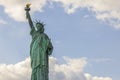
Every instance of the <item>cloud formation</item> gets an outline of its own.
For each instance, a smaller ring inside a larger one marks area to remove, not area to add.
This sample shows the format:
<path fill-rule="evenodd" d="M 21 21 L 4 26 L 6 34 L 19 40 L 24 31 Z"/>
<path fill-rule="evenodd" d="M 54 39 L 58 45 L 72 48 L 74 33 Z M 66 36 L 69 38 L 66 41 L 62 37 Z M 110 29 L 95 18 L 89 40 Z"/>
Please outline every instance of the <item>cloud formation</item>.
<path fill-rule="evenodd" d="M 42 11 L 42 7 L 46 4 L 46 0 L 0 0 L 0 6 L 1 4 L 4 8 L 5 14 L 6 12 L 9 16 L 10 17 L 18 21 L 25 21 L 25 17 L 26 19 L 25 14 L 24 8 L 26 4 L 27 3 L 32 3 L 31 9 L 32 7 L 31 13 L 35 12 L 36 11 Z"/>
<path fill-rule="evenodd" d="M 93 76 L 87 73 L 85 74 L 86 80 L 112 80 L 112 78 L 108 77 L 103 77 Z"/>
<path fill-rule="evenodd" d="M 10 64 L 8 65 L 4 64 L 0 64 L 0 80 L 30 80 L 30 74 L 31 70 L 29 65 L 30 61 L 29 58 L 24 61 L 20 62 L 19 62 L 16 64 Z"/>
<path fill-rule="evenodd" d="M 25 4 L 29 2 L 32 3 L 31 9 L 32 7 L 31 13 L 34 13 L 36 11 L 42 11 L 42 8 L 48 3 L 46 2 L 55 3 L 61 3 L 61 6 L 66 10 L 64 11 L 68 13 L 69 14 L 74 13 L 76 11 L 80 8 L 86 8 L 90 11 L 93 12 L 93 13 L 97 19 L 103 21 L 116 28 L 120 28 L 120 8 L 119 10 L 120 6 L 119 7 L 120 3 L 120 0 L 103 0 L 105 1 L 99 0 L 15 0 L 17 1 L 13 0 L 0 0 L 0 6 L 1 4 L 4 8 L 5 13 L 6 13 L 12 18 L 18 21 L 25 21 L 25 13 L 24 8 Z"/>
<path fill-rule="evenodd" d="M 84 73 L 84 69 L 87 63 L 87 62 L 86 58 L 70 59 L 72 58 L 64 57 L 65 63 L 60 63 L 59 60 L 55 59 L 57 58 L 51 57 L 50 58 L 50 71 L 49 69 L 50 80 L 112 80 L 112 78 L 108 77 L 97 77 L 97 76 L 95 77 L 88 73 Z M 19 62 L 15 64 L 7 64 L 9 65 L 4 64 L 0 64 L 0 80 L 30 80 L 30 75 L 31 71 L 30 64 L 30 60 L 28 57 L 26 60 Z"/>
<path fill-rule="evenodd" d="M 88 10 L 93 12 L 97 19 L 101 20 L 107 23 L 116 28 L 120 28 L 120 8 L 119 10 L 120 6 L 119 7 L 120 3 L 120 0 L 103 0 L 105 1 L 99 0 L 52 0 L 53 2 L 57 2 L 61 3 L 63 7 L 68 14 L 74 13 L 77 9 L 82 8 L 87 8 Z"/>
<path fill-rule="evenodd" d="M 86 59 L 86 58 L 77 59 L 73 59 L 66 57 L 64 57 L 64 60 L 67 62 L 64 64 L 59 64 L 59 63 L 56 58 L 51 57 L 50 62 L 50 77 L 51 75 L 50 79 L 53 80 L 61 80 L 62 77 L 62 80 L 86 80 L 84 74 L 83 75 L 83 70 L 86 64 L 87 64 Z"/>

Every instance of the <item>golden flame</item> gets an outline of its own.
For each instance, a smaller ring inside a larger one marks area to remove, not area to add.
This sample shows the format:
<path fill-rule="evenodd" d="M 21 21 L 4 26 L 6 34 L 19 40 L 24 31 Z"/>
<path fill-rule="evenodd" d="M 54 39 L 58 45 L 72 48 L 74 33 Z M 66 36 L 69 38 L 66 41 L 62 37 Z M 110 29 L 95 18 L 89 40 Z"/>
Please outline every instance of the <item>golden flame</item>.
<path fill-rule="evenodd" d="M 29 2 L 28 4 L 27 2 L 26 7 L 29 8 L 31 4 Z"/>

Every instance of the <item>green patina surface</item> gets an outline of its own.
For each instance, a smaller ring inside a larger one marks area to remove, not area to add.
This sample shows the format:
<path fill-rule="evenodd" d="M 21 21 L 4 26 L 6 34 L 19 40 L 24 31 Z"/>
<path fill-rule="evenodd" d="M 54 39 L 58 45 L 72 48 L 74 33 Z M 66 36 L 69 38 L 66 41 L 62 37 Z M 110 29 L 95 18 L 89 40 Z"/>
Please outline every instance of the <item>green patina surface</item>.
<path fill-rule="evenodd" d="M 35 26 L 34 26 L 29 13 L 30 9 L 31 8 L 27 7 L 25 8 L 26 14 L 26 16 L 28 20 L 31 30 L 30 35 L 31 33 L 32 39 L 32 41 L 30 47 L 30 52 L 31 64 L 32 72 L 31 76 L 31 80 L 49 80 L 48 74 L 49 72 L 49 54 L 50 56 L 53 50 L 53 47 L 51 42 L 49 38 L 44 32 L 44 25 L 42 23 L 38 22 L 37 22 Z"/>

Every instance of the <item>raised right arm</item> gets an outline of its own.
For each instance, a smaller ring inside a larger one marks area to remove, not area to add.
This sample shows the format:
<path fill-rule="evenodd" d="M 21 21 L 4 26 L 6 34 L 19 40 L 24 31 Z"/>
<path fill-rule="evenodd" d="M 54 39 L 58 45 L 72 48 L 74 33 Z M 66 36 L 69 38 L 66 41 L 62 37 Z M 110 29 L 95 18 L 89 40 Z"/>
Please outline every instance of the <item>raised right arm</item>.
<path fill-rule="evenodd" d="M 34 27 L 31 17 L 29 11 L 26 10 L 26 18 L 27 18 L 31 29 L 35 28 Z"/>
<path fill-rule="evenodd" d="M 28 5 L 27 3 L 25 9 L 26 13 L 26 17 L 28 20 L 31 30 L 34 29 L 34 26 L 29 12 L 30 10 L 30 5 L 32 5 L 28 3 Z"/>

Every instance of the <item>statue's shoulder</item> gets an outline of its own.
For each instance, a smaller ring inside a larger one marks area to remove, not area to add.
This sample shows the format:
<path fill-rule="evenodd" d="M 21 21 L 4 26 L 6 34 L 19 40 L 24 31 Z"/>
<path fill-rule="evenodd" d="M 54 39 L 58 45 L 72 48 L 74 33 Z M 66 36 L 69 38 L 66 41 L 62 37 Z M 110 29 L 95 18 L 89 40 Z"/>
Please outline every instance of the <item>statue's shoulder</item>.
<path fill-rule="evenodd" d="M 42 37 L 46 38 L 44 39 L 49 39 L 48 35 L 46 33 L 42 33 Z"/>

